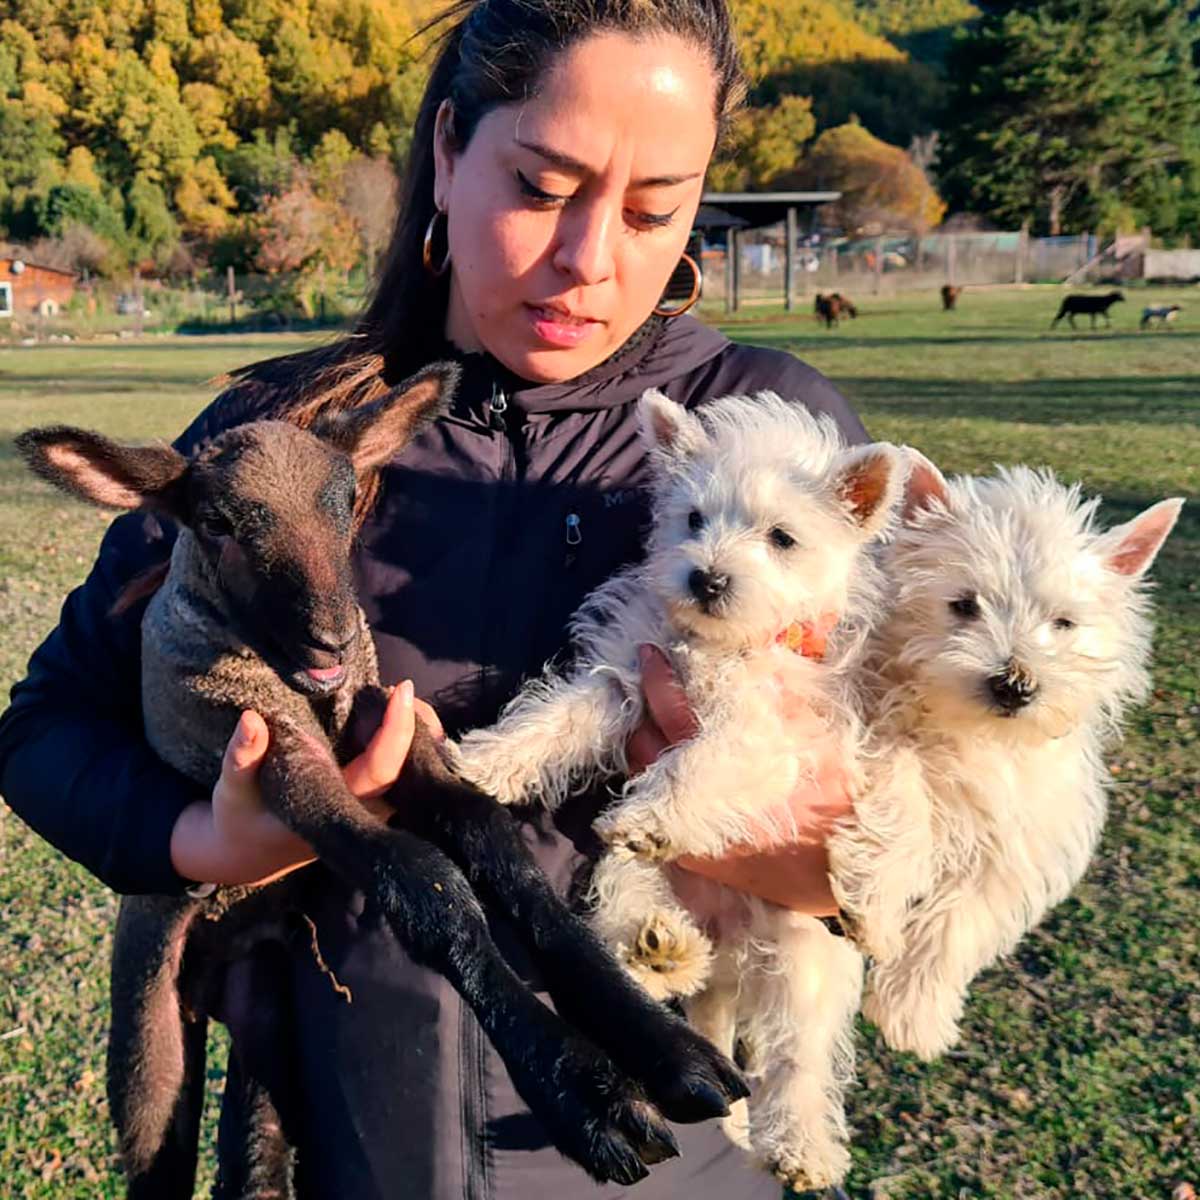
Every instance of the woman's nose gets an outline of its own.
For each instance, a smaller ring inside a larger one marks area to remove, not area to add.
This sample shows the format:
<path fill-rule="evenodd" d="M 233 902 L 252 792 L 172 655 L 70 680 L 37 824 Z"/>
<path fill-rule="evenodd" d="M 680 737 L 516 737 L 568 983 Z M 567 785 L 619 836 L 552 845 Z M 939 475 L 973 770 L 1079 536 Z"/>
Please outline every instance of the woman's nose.
<path fill-rule="evenodd" d="M 579 205 L 564 215 L 559 225 L 559 239 L 553 260 L 556 268 L 570 275 L 577 285 L 589 285 L 602 282 L 610 277 L 615 269 L 614 242 L 620 228 L 621 212 L 600 198 L 591 203 Z"/>

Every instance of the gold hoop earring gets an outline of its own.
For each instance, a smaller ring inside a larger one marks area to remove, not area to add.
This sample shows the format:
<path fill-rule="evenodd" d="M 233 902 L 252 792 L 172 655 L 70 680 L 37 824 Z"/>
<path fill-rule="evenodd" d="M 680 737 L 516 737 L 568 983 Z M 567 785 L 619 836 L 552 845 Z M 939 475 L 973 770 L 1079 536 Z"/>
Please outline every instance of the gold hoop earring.
<path fill-rule="evenodd" d="M 653 309 L 653 314 L 667 319 L 671 319 L 682 315 L 690 310 L 696 303 L 700 297 L 702 281 L 701 268 L 692 256 L 684 252 L 680 260 L 689 266 L 693 275 L 693 280 L 691 292 L 683 304 L 675 308 L 664 308 L 661 304 Z"/>
<path fill-rule="evenodd" d="M 423 241 L 422 258 L 423 265 L 428 274 L 435 278 L 443 276 L 450 265 L 450 254 L 448 246 L 445 255 L 440 265 L 435 266 L 433 260 L 433 241 L 438 218 L 446 216 L 441 209 L 435 209 L 425 232 Z"/>

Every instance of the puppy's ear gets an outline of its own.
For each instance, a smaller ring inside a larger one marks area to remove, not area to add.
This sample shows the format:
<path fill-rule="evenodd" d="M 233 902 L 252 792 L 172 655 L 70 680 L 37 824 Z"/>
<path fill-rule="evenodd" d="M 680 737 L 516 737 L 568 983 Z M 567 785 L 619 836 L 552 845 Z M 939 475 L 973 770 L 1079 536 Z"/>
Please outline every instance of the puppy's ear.
<path fill-rule="evenodd" d="M 940 505 L 946 508 L 950 505 L 948 484 L 939 469 L 925 456 L 913 448 L 907 446 L 902 448 L 910 466 L 904 490 L 902 518 L 906 523 L 911 522 L 918 512 Z"/>
<path fill-rule="evenodd" d="M 844 506 L 852 522 L 860 527 L 866 535 L 873 536 L 885 528 L 902 496 L 905 473 L 900 451 L 885 442 L 853 448 L 846 454 L 835 480 L 835 494 Z"/>
<path fill-rule="evenodd" d="M 1109 530 L 1100 540 L 1100 548 L 1105 567 L 1117 574 L 1134 578 L 1142 576 L 1153 562 L 1162 545 L 1176 523 L 1184 502 L 1182 498 L 1172 498 L 1157 503 L 1129 522 Z"/>
<path fill-rule="evenodd" d="M 657 389 L 650 389 L 643 394 L 638 403 L 638 416 L 643 441 L 648 450 L 655 450 L 681 458 L 697 452 L 707 443 L 707 436 L 699 420 L 679 404 Z"/>

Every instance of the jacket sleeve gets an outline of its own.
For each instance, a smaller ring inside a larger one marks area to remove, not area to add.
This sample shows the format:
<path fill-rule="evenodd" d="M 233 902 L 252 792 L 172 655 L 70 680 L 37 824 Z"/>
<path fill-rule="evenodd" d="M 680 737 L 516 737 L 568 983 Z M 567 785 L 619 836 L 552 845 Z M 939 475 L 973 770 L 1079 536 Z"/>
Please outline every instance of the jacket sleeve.
<path fill-rule="evenodd" d="M 40 835 L 119 893 L 179 893 L 187 883 L 171 867 L 169 848 L 172 829 L 182 809 L 203 795 L 194 784 L 158 759 L 143 735 L 140 684 L 140 620 L 148 601 L 142 601 L 117 617 L 109 613 L 122 588 L 141 572 L 166 560 L 174 541 L 174 527 L 147 514 L 136 512 L 120 516 L 108 529 L 90 574 L 65 600 L 58 625 L 32 655 L 26 677 L 13 687 L 10 708 L 0 718 L 0 791 L 8 805 Z M 239 390 L 224 394 L 199 416 L 175 444 L 185 454 L 217 432 L 249 418 L 248 398 Z"/>

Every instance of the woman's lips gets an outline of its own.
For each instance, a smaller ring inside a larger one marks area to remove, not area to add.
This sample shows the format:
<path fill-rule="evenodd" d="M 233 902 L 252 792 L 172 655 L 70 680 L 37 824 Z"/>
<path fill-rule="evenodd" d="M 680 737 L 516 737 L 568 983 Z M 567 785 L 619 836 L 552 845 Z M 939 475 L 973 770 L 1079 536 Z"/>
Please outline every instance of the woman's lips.
<path fill-rule="evenodd" d="M 559 348 L 572 348 L 578 346 L 602 326 L 602 322 L 588 318 L 576 316 L 555 308 L 526 304 L 536 336 L 546 344 Z"/>

